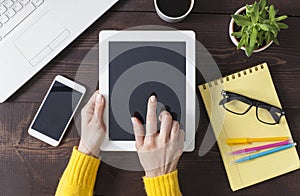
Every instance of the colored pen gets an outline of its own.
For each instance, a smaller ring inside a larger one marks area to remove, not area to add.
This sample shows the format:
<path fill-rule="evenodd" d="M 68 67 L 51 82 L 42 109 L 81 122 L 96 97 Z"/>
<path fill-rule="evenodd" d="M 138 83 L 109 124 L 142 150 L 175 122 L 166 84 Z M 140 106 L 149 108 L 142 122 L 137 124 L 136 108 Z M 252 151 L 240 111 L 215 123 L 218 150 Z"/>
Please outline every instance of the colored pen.
<path fill-rule="evenodd" d="M 243 149 L 234 151 L 230 153 L 232 155 L 245 154 L 254 152 L 270 148 L 281 146 L 289 144 L 293 143 L 292 142 L 291 140 L 287 140 L 285 141 L 279 142 L 265 145 L 259 146 L 248 148 Z"/>
<path fill-rule="evenodd" d="M 264 142 L 279 141 L 283 141 L 288 140 L 291 138 L 289 137 L 272 137 L 268 138 L 228 138 L 226 141 L 226 142 L 228 145 L 232 145 L 245 144 L 255 142 Z"/>
<path fill-rule="evenodd" d="M 235 163 L 240 163 L 248 161 L 261 157 L 274 153 L 290 148 L 296 146 L 296 143 L 293 143 L 289 144 L 275 148 L 265 151 L 252 155 L 245 157 L 239 159 L 234 162 Z"/>

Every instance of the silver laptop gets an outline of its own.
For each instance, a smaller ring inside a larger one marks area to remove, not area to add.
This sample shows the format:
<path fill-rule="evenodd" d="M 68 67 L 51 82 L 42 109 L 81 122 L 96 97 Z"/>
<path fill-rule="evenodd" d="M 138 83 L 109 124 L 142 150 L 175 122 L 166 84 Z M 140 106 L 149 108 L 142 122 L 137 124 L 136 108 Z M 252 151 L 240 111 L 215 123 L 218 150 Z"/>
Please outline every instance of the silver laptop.
<path fill-rule="evenodd" d="M 0 0 L 0 104 L 8 98 L 33 76 L 78 36 L 113 5 L 119 0 Z"/>

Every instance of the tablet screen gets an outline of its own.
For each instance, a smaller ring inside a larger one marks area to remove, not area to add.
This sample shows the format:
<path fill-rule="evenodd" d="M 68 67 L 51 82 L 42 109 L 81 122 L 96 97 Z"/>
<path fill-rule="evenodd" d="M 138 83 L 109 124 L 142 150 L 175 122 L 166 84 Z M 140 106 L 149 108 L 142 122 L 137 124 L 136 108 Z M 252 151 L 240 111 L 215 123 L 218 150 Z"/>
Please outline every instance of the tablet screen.
<path fill-rule="evenodd" d="M 145 124 L 147 108 L 147 103 L 149 96 L 155 93 L 158 101 L 157 108 L 157 114 L 159 115 L 160 111 L 166 109 L 172 114 L 173 118 L 179 121 L 185 131 L 185 127 L 186 89 L 186 42 L 109 42 L 109 139 L 112 141 L 134 141 L 134 135 L 131 122 L 131 116 L 133 113 L 138 114 L 141 121 Z M 161 126 L 158 121 L 158 128 Z"/>

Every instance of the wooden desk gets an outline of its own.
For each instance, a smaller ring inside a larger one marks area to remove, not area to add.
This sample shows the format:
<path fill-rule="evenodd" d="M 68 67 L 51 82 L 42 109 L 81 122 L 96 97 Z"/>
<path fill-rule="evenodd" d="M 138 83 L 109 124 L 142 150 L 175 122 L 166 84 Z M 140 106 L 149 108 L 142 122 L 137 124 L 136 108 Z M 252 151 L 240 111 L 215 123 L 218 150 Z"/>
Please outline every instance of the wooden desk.
<path fill-rule="evenodd" d="M 237 51 L 228 36 L 228 26 L 231 14 L 247 2 L 251 3 L 253 1 L 221 0 L 208 1 L 204 0 L 197 0 L 193 12 L 185 21 L 175 24 L 169 24 L 160 20 L 155 12 L 152 0 L 121 0 L 117 5 L 96 22 L 16 93 L 5 103 L 0 105 L 0 195 L 53 195 L 61 175 L 71 154 L 72 147 L 78 144 L 79 138 L 74 122 L 70 127 L 60 146 L 56 148 L 51 147 L 27 135 L 27 129 L 37 110 L 51 82 L 56 75 L 61 74 L 74 79 L 78 67 L 85 55 L 98 41 L 98 31 L 105 29 L 116 29 L 120 30 L 141 25 L 164 25 L 179 29 L 193 29 L 197 34 L 197 38 L 209 51 L 213 56 L 223 75 L 229 74 L 262 62 L 268 62 L 273 79 L 283 106 L 287 113 L 287 118 L 295 140 L 300 142 L 300 92 L 299 88 L 300 82 L 300 14 L 300 5 L 297 0 L 271 1 L 280 10 L 280 14 L 286 14 L 291 17 L 286 21 L 290 28 L 281 32 L 279 36 L 280 46 L 273 45 L 265 51 L 247 58 L 242 51 Z M 201 124 L 198 129 L 196 137 L 196 150 L 191 153 L 185 153 L 180 160 L 178 168 L 181 188 L 184 195 L 233 195 L 229 185 L 220 155 L 216 144 L 204 157 L 198 157 L 198 150 L 208 126 L 208 119 L 201 100 L 200 101 Z M 97 195 L 145 195 L 141 177 L 144 172 L 134 172 L 121 170 L 102 163 L 100 167 L 97 184 Z M 234 195 L 300 195 L 300 170 L 285 175 L 236 192 Z M 197 85 L 205 82 L 198 76 Z"/>

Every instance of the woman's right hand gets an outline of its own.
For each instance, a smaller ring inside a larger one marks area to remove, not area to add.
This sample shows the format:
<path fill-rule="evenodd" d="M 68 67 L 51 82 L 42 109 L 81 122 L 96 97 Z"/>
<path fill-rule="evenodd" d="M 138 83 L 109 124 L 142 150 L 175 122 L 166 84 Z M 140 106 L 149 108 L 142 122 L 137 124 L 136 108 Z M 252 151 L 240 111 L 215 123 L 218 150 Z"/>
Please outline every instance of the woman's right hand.
<path fill-rule="evenodd" d="M 184 138 L 184 131 L 180 129 L 178 121 L 173 120 L 171 114 L 166 111 L 161 112 L 158 119 L 161 121 L 160 131 L 158 133 L 156 109 L 157 105 L 157 100 L 155 96 L 151 96 L 148 101 L 148 105 L 146 121 L 146 134 L 143 125 L 138 118 L 132 117 L 133 128 L 135 135 L 137 152 L 141 163 L 145 171 L 146 177 L 153 177 L 163 175 L 172 172 L 176 170 L 179 159 L 182 154 L 183 150 Z"/>

